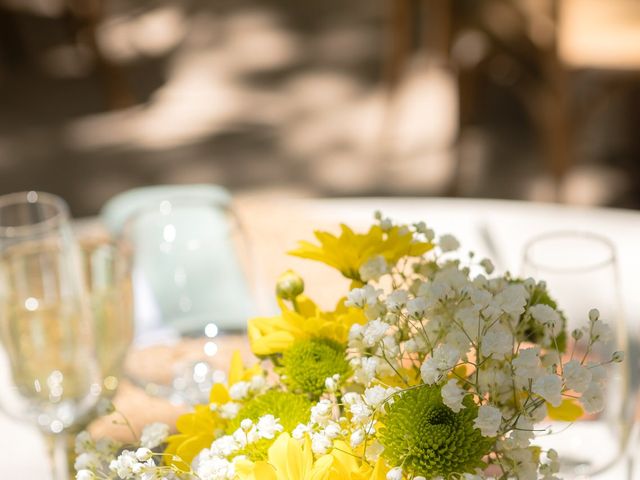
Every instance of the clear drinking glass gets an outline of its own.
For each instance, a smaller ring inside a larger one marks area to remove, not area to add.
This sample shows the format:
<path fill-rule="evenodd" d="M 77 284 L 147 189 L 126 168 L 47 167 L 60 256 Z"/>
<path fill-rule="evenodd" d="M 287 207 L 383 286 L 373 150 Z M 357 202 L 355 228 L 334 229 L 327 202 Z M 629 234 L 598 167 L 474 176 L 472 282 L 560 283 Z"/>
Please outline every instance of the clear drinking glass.
<path fill-rule="evenodd" d="M 567 231 L 542 234 L 534 238 L 525 246 L 522 269 L 523 276 L 546 281 L 551 295 L 567 318 L 569 332 L 588 324 L 588 313 L 591 308 L 598 308 L 602 319 L 608 322 L 613 331 L 614 340 L 607 345 L 587 352 L 575 350 L 574 356 L 586 356 L 586 361 L 599 363 L 608 361 L 615 350 L 628 351 L 627 328 L 623 317 L 617 260 L 615 247 L 608 239 L 592 233 Z M 626 447 L 633 418 L 629 384 L 629 364 L 626 360 L 621 363 L 606 363 L 607 384 L 605 394 L 605 409 L 597 415 L 587 415 L 571 424 L 560 422 L 548 422 L 552 433 L 539 436 L 535 441 L 545 448 L 554 448 L 560 453 L 562 478 L 590 478 L 609 469 L 621 459 Z M 574 346 L 569 342 L 566 352 L 571 352 Z"/>
<path fill-rule="evenodd" d="M 102 386 L 102 398 L 113 398 L 123 377 L 125 360 L 133 339 L 133 299 L 131 279 L 131 258 L 129 254 L 118 249 L 116 245 L 101 236 L 93 237 L 80 236 L 83 271 L 93 318 L 97 357 L 101 372 Z"/>
<path fill-rule="evenodd" d="M 119 240 L 121 250 L 130 252 L 133 259 L 133 282 L 136 328 L 136 346 L 132 351 L 127 363 L 127 376 L 150 394 L 169 397 L 172 401 L 190 403 L 206 401 L 212 384 L 215 367 L 220 368 L 218 358 L 230 357 L 224 353 L 236 345 L 235 339 L 224 334 L 245 331 L 247 319 L 252 315 L 254 306 L 252 288 L 247 278 L 247 241 L 236 217 L 228 205 L 208 199 L 184 196 L 168 198 L 144 207 L 133 213 L 124 224 Z"/>
<path fill-rule="evenodd" d="M 70 228 L 68 209 L 64 201 L 53 195 L 31 191 L 0 196 L 0 407 L 10 415 L 29 421 L 38 427 L 46 437 L 50 447 L 53 479 L 60 480 L 70 478 L 68 447 L 74 429 L 87 423 L 100 396 L 100 373 L 94 347 L 92 314 L 88 304 L 81 264 L 81 254 Z"/>

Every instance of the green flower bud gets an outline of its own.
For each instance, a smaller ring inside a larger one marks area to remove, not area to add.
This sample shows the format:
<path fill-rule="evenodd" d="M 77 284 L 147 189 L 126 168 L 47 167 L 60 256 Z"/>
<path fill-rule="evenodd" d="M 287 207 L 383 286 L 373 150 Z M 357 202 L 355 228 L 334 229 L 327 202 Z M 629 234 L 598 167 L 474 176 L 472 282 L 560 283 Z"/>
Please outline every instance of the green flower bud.
<path fill-rule="evenodd" d="M 280 298 L 293 301 L 298 296 L 304 292 L 304 281 L 299 275 L 291 270 L 285 272 L 278 278 L 276 286 L 276 295 Z"/>
<path fill-rule="evenodd" d="M 624 359 L 625 355 L 623 351 L 615 351 L 612 356 L 612 361 L 616 363 L 620 363 L 624 361 Z"/>

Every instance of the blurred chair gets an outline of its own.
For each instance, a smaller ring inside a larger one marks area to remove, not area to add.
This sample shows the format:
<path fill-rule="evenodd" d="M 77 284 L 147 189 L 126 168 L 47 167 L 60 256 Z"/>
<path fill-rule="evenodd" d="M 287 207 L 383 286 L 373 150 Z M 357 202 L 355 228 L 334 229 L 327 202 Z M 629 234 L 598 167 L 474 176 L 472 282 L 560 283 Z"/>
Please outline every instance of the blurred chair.
<path fill-rule="evenodd" d="M 136 102 L 123 69 L 104 55 L 97 39 L 97 29 L 104 16 L 105 0 L 0 0 L 0 60 L 12 66 L 23 64 L 36 64 L 40 53 L 37 42 L 47 42 L 47 33 L 26 21 L 25 17 L 40 19 L 45 18 L 57 24 L 57 30 L 68 44 L 89 52 L 93 63 L 103 86 L 107 108 L 114 109 L 128 107 Z"/>
<path fill-rule="evenodd" d="M 575 161 L 574 149 L 577 132 L 583 129 L 595 111 L 613 95 L 638 83 L 640 71 L 640 3 L 636 0 L 484 0 L 389 0 L 389 33 L 384 75 L 390 103 L 393 99 L 413 49 L 457 72 L 459 93 L 459 116 L 461 129 L 474 123 L 478 116 L 479 79 L 486 76 L 512 89 L 527 111 L 540 139 L 546 170 L 554 180 L 557 197 L 562 183 Z M 599 72 L 600 87 L 592 90 L 589 98 L 573 95 L 573 75 L 585 71 Z"/>

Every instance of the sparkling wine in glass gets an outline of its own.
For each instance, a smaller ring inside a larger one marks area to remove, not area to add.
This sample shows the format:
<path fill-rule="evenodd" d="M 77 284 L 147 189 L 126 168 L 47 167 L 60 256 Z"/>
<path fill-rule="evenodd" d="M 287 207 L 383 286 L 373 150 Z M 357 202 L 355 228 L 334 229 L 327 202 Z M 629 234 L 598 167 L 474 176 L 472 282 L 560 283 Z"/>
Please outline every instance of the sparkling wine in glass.
<path fill-rule="evenodd" d="M 52 477 L 56 480 L 68 479 L 70 471 L 68 450 L 71 434 L 76 428 L 86 425 L 101 394 L 101 374 L 97 359 L 93 335 L 94 325 L 83 276 L 81 254 L 71 230 L 67 204 L 57 196 L 33 191 L 0 196 L 0 407 L 10 415 L 36 425 L 48 440 L 52 463 Z"/>
<path fill-rule="evenodd" d="M 545 448 L 553 448 L 559 453 L 561 462 L 561 477 L 570 479 L 593 478 L 600 473 L 609 472 L 614 465 L 619 464 L 627 445 L 632 421 L 629 380 L 629 360 L 619 363 L 610 363 L 613 352 L 620 350 L 628 352 L 627 327 L 623 318 L 618 268 L 615 246 L 607 238 L 588 232 L 559 231 L 540 235 L 530 240 L 524 250 L 522 273 L 524 277 L 532 277 L 546 282 L 550 293 L 567 319 L 567 332 L 587 326 L 589 321 L 589 309 L 599 308 L 601 318 L 612 328 L 612 339 L 607 343 L 584 351 L 568 340 L 565 357 L 572 354 L 574 359 L 584 359 L 586 363 L 599 364 L 603 362 L 607 379 L 604 395 L 605 410 L 595 415 L 584 415 L 574 423 L 544 421 L 550 426 L 551 434 L 537 436 L 537 443 Z"/>
<path fill-rule="evenodd" d="M 102 377 L 102 398 L 113 398 L 122 379 L 125 360 L 133 338 L 133 300 L 131 276 L 131 257 L 103 236 L 80 236 L 80 241 L 83 269 L 94 325 L 94 333 L 97 357 Z"/>

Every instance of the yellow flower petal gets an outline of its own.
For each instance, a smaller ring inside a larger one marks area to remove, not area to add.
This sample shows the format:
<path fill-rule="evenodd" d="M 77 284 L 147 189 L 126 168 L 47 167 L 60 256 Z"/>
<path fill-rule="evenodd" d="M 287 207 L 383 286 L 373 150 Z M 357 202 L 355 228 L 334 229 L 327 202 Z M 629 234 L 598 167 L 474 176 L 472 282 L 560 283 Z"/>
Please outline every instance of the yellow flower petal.
<path fill-rule="evenodd" d="M 561 421 L 572 422 L 577 420 L 583 416 L 584 410 L 575 399 L 565 398 L 558 407 L 555 407 L 546 401 L 547 410 L 547 414 L 550 419 Z"/>

